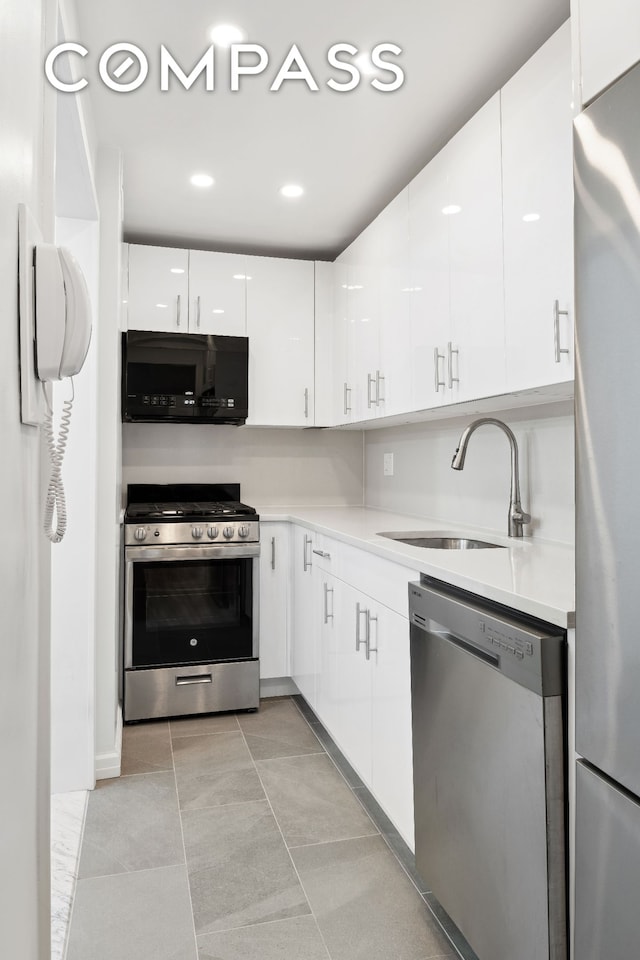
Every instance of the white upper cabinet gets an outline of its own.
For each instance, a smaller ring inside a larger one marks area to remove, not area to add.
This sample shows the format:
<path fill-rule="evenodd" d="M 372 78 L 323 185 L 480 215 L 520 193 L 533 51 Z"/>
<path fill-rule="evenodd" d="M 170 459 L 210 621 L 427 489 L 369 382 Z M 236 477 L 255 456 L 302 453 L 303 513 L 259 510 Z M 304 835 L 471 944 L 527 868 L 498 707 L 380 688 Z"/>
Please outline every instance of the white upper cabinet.
<path fill-rule="evenodd" d="M 129 255 L 128 328 L 136 330 L 146 330 L 184 332 L 188 330 L 189 291 L 188 262 L 188 250 L 129 244 Z"/>
<path fill-rule="evenodd" d="M 348 315 L 347 284 L 348 269 L 345 261 L 342 257 L 332 264 L 332 368 L 333 372 L 332 401 L 332 424 L 350 423 L 353 418 L 353 382 L 350 377 L 349 356 L 350 324 Z"/>
<path fill-rule="evenodd" d="M 507 389 L 511 391 L 573 379 L 573 259 L 572 98 L 570 25 L 567 21 L 525 65 L 503 89 L 501 95 L 502 119 L 504 268 L 507 362 Z"/>
<path fill-rule="evenodd" d="M 378 416 L 393 415 L 411 410 L 411 381 L 409 373 L 409 364 L 412 351 L 411 338 L 411 299 L 409 237 L 409 191 L 406 187 L 383 211 L 373 224 L 378 238 L 379 316 L 379 355 L 377 379 L 379 383 L 376 399 L 376 412 Z"/>
<path fill-rule="evenodd" d="M 438 154 L 409 185 L 410 237 L 410 294 L 411 351 L 410 372 L 413 410 L 428 409 L 446 401 L 451 392 L 445 379 L 446 346 L 450 338 L 449 236 L 448 227 L 449 217 L 443 213 L 447 203 L 447 173 L 448 155 L 446 149 Z"/>
<path fill-rule="evenodd" d="M 314 410 L 316 426 L 330 426 L 337 422 L 337 412 L 335 402 L 336 387 L 335 380 L 343 374 L 341 369 L 335 370 L 333 361 L 335 356 L 333 304 L 334 296 L 334 266 L 332 262 L 317 261 L 315 265 L 315 397 Z"/>
<path fill-rule="evenodd" d="M 347 265 L 348 373 L 347 379 L 351 386 L 352 421 L 362 421 L 375 417 L 379 407 L 378 400 L 383 390 L 381 379 L 379 345 L 379 272 L 378 237 L 372 223 L 350 246 L 341 259 Z"/>
<path fill-rule="evenodd" d="M 246 257 L 239 255 L 205 251 L 191 250 L 189 254 L 189 327 L 191 332 L 235 336 L 246 336 Z"/>
<path fill-rule="evenodd" d="M 586 104 L 640 60 L 640 4 L 634 0 L 571 0 L 572 15 L 576 22 L 579 41 L 579 72 L 583 104 Z"/>
<path fill-rule="evenodd" d="M 314 262 L 265 257 L 247 257 L 247 334 L 249 338 L 249 415 L 247 423 L 257 425 L 314 426 Z"/>
<path fill-rule="evenodd" d="M 451 337 L 445 345 L 445 380 L 452 393 L 452 399 L 462 401 L 504 392 L 506 379 L 505 364 L 502 240 L 501 152 L 500 137 L 500 98 L 498 94 L 480 109 L 447 146 L 448 160 L 448 201 L 445 207 L 449 228 Z"/>

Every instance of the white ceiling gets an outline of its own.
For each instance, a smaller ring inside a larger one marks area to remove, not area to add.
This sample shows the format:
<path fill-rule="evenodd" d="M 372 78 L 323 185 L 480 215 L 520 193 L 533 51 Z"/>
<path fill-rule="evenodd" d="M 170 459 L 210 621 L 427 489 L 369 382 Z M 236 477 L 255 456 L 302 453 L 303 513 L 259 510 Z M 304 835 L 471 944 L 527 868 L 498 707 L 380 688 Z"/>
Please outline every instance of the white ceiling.
<path fill-rule="evenodd" d="M 333 259 L 459 128 L 569 16 L 569 0 L 322 0 L 220 0 L 78 0 L 79 41 L 88 47 L 87 76 L 99 141 L 121 146 L 124 154 L 125 229 L 127 240 Z M 202 79 L 189 91 L 176 87 L 162 94 L 159 90 L 159 47 L 163 42 L 188 73 L 209 44 L 209 29 L 220 22 L 242 26 L 248 41 L 265 46 L 272 63 L 262 76 L 246 78 L 238 94 L 229 91 L 226 51 L 218 54 L 215 92 L 204 92 Z M 325 60 L 328 47 L 343 40 L 365 50 L 384 40 L 401 45 L 406 81 L 399 91 L 383 94 L 372 89 L 367 78 L 352 93 L 334 93 L 325 84 L 332 73 Z M 95 63 L 105 47 L 120 40 L 140 45 L 150 59 L 149 78 L 139 90 L 125 94 L 112 92 L 95 77 Z M 277 94 L 268 90 L 288 48 L 296 42 L 321 86 L 314 94 L 300 81 L 285 83 Z M 216 179 L 213 188 L 200 191 L 189 184 L 189 176 L 196 171 L 210 172 Z M 281 184 L 301 183 L 307 191 L 301 200 L 285 200 L 277 193 Z"/>

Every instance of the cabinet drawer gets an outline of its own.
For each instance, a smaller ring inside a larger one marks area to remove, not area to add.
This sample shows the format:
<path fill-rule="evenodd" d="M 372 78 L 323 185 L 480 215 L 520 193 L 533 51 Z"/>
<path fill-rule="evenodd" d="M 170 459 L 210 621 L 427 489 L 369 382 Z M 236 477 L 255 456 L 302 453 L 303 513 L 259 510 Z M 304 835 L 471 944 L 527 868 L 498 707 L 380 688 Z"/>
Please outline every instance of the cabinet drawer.
<path fill-rule="evenodd" d="M 330 560 L 319 559 L 332 574 L 382 604 L 405 617 L 408 617 L 408 583 L 419 579 L 419 574 L 410 568 L 376 556 L 367 551 L 353 547 L 342 542 L 323 537 L 320 549 L 330 554 Z"/>

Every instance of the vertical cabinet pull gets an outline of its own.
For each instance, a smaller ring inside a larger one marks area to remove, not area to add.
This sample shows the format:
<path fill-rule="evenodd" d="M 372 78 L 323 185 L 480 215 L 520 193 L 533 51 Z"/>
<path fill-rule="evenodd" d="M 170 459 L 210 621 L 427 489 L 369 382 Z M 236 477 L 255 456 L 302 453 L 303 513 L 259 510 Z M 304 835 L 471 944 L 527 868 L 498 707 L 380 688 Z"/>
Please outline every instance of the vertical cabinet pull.
<path fill-rule="evenodd" d="M 275 571 L 276 563 L 276 539 L 274 535 L 271 539 L 271 569 Z"/>
<path fill-rule="evenodd" d="M 304 414 L 305 418 L 309 418 L 309 389 L 305 387 L 304 394 Z"/>
<path fill-rule="evenodd" d="M 449 389 L 452 389 L 454 383 L 459 383 L 459 378 L 453 376 L 453 355 L 459 356 L 459 350 L 453 348 L 451 340 L 447 343 L 448 365 L 448 383 Z"/>
<path fill-rule="evenodd" d="M 312 565 L 310 554 L 307 548 L 311 546 L 312 542 L 312 538 L 305 535 L 304 539 L 303 554 L 303 571 L 306 572 Z"/>
<path fill-rule="evenodd" d="M 344 383 L 344 391 L 343 395 L 344 405 L 343 403 L 345 416 L 351 412 L 351 402 L 350 404 L 351 396 L 351 389 L 345 381 Z"/>
<path fill-rule="evenodd" d="M 371 393 L 372 387 L 376 381 L 372 374 L 368 373 L 367 376 L 367 405 L 370 409 L 377 401 L 371 397 Z"/>
<path fill-rule="evenodd" d="M 371 623 L 376 622 L 376 643 L 377 641 L 377 627 L 378 617 L 371 615 L 369 610 L 366 610 L 366 617 L 365 656 L 368 661 L 372 652 L 377 652 L 377 646 L 373 647 L 371 645 Z"/>
<path fill-rule="evenodd" d="M 363 615 L 367 616 L 368 612 L 365 608 L 361 608 L 359 601 L 356 605 L 356 643 L 355 648 L 357 653 L 359 650 L 361 645 L 366 644 L 366 635 L 364 639 L 361 636 L 360 626 L 361 616 Z"/>
<path fill-rule="evenodd" d="M 176 314 L 176 323 L 177 327 L 181 327 L 181 295 L 177 295 Z"/>
<path fill-rule="evenodd" d="M 323 586 L 324 590 L 324 624 L 327 624 L 330 619 L 333 620 L 333 612 L 329 613 L 328 604 L 328 595 L 331 594 L 333 595 L 334 588 L 329 587 L 327 582 L 324 582 Z M 333 610 L 333 597 L 332 598 L 332 612 Z"/>
<path fill-rule="evenodd" d="M 201 322 L 201 298 L 199 295 L 196 299 L 196 324 L 197 328 L 200 328 Z"/>
<path fill-rule="evenodd" d="M 385 378 L 378 369 L 376 372 L 376 398 L 375 402 L 377 406 L 386 399 L 385 394 L 381 395 L 380 387 L 381 383 L 385 383 Z"/>
<path fill-rule="evenodd" d="M 570 351 L 568 348 L 561 348 L 560 343 L 560 317 L 563 316 L 569 317 L 569 310 L 560 310 L 559 301 L 555 299 L 554 304 L 554 349 L 555 363 L 560 363 L 562 354 L 568 355 Z"/>
<path fill-rule="evenodd" d="M 434 384 L 435 392 L 439 392 L 441 387 L 445 388 L 445 381 L 440 379 L 440 374 L 439 361 L 445 359 L 444 354 L 440 354 L 437 345 L 434 349 L 434 373 L 435 377 Z"/>

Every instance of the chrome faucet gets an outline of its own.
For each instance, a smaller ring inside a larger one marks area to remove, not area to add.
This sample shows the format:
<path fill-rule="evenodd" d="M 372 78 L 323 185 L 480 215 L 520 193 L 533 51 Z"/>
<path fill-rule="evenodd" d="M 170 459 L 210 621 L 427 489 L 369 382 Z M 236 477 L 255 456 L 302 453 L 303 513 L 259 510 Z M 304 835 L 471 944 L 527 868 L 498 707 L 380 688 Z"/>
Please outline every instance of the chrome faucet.
<path fill-rule="evenodd" d="M 517 441 L 511 429 L 502 421 L 492 418 L 481 418 L 474 421 L 465 429 L 460 438 L 459 443 L 451 463 L 452 468 L 459 471 L 463 469 L 469 440 L 472 433 L 479 427 L 486 424 L 493 424 L 504 432 L 509 440 L 511 451 L 511 476 L 510 499 L 508 519 L 508 536 L 513 537 L 523 537 L 523 524 L 528 524 L 531 520 L 531 516 L 523 510 L 520 499 L 519 466 L 519 459 Z"/>

